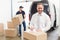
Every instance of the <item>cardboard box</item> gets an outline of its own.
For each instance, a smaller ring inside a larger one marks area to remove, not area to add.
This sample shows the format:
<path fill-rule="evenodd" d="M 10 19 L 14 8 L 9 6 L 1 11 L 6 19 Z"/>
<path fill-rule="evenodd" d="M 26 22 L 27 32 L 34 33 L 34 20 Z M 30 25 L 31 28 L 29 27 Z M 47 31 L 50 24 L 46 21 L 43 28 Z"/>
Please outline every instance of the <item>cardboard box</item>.
<path fill-rule="evenodd" d="M 0 24 L 0 36 L 3 35 L 4 35 L 4 26 L 1 22 Z"/>
<path fill-rule="evenodd" d="M 13 19 L 12 17 L 12 21 L 15 26 L 19 25 L 20 23 L 20 22 L 18 17 L 14 17 Z"/>
<path fill-rule="evenodd" d="M 20 25 L 22 23 L 23 19 L 22 14 L 19 14 L 14 17 L 17 17 L 19 18 Z"/>
<path fill-rule="evenodd" d="M 30 40 L 47 40 L 47 34 L 43 32 L 29 32 L 25 31 L 23 35 L 24 38 Z"/>
<path fill-rule="evenodd" d="M 16 37 L 17 35 L 17 30 L 15 29 L 9 29 L 5 30 L 5 33 L 6 37 Z"/>
<path fill-rule="evenodd" d="M 9 29 L 13 28 L 17 28 L 16 27 L 13 22 L 9 21 L 11 22 L 7 22 L 7 25 L 8 29 L 11 28 Z"/>

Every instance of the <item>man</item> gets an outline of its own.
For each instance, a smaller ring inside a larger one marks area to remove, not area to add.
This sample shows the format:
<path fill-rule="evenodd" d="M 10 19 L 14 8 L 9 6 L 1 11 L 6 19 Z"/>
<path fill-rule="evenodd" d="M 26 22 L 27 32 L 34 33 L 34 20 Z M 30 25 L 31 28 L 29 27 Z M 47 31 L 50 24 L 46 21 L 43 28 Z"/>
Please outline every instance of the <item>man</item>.
<path fill-rule="evenodd" d="M 44 31 L 44 32 L 48 31 L 51 27 L 50 24 L 51 26 L 51 22 L 49 16 L 45 13 L 43 12 L 44 8 L 43 4 L 42 3 L 38 3 L 37 6 L 37 13 L 35 13 L 32 17 L 30 24 L 30 28 L 33 32 L 33 30 L 40 31 Z"/>
<path fill-rule="evenodd" d="M 25 13 L 22 9 L 24 8 L 21 6 L 20 5 L 19 10 L 16 14 L 16 15 L 21 14 L 22 14 L 23 19 L 24 21 L 22 22 L 24 29 L 25 32 L 26 30 L 26 25 L 24 18 L 25 20 Z M 19 33 L 21 37 L 21 25 L 19 25 Z"/>
<path fill-rule="evenodd" d="M 44 8 L 43 4 L 42 3 L 38 3 L 37 6 L 37 13 L 33 14 L 30 24 L 30 30 L 33 31 L 34 31 L 34 30 L 39 32 L 40 31 L 47 32 L 51 27 L 51 22 L 49 16 L 45 13 L 43 12 Z M 59 29 L 55 30 L 46 34 L 49 34 L 46 36 L 48 36 L 47 40 L 58 40 L 58 31 L 57 33 L 58 30 Z"/>

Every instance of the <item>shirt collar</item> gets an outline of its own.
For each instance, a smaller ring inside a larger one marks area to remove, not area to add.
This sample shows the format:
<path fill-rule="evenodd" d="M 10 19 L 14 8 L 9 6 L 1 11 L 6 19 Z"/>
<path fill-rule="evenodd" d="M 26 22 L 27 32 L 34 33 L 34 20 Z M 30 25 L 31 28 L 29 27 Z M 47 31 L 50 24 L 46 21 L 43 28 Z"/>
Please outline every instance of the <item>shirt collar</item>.
<path fill-rule="evenodd" d="M 42 16 L 43 14 L 43 12 L 40 14 L 37 12 L 38 15 Z"/>

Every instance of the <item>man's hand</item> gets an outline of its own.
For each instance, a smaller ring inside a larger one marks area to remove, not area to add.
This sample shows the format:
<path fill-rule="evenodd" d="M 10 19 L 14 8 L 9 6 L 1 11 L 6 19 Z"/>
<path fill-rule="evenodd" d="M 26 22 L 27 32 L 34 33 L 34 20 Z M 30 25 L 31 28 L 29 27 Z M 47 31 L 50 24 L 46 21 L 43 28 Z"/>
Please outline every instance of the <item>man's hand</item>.
<path fill-rule="evenodd" d="M 30 30 L 33 31 L 34 29 L 33 25 L 31 28 L 30 26 Z"/>
<path fill-rule="evenodd" d="M 26 15 L 24 15 L 24 20 L 26 17 Z"/>
<path fill-rule="evenodd" d="M 42 32 L 42 30 L 40 29 L 35 30 L 38 32 Z"/>

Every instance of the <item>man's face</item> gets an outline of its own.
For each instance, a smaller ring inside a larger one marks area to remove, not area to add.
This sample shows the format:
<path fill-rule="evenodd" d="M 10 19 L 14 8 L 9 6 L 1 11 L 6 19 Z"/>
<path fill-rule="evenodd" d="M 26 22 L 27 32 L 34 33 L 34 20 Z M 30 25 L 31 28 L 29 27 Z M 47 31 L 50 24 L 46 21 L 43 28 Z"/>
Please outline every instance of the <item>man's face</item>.
<path fill-rule="evenodd" d="M 20 12 L 23 8 L 19 8 Z"/>
<path fill-rule="evenodd" d="M 44 9 L 43 5 L 37 5 L 37 10 L 40 15 Z"/>

